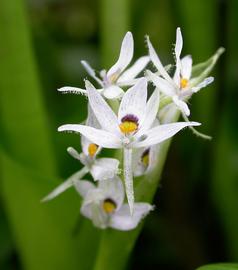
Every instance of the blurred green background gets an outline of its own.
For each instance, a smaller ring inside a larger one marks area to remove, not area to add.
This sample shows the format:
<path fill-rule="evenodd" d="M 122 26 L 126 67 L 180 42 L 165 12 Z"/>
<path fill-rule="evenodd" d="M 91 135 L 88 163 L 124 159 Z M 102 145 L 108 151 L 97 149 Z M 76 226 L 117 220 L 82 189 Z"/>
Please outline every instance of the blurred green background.
<path fill-rule="evenodd" d="M 214 137 L 212 141 L 205 141 L 196 137 L 188 130 L 176 136 L 170 149 L 159 187 L 154 200 L 157 209 L 148 217 L 127 264 L 127 269 L 136 269 L 191 270 L 203 264 L 220 261 L 238 261 L 238 130 L 237 125 L 238 103 L 238 0 L 130 0 L 27 0 L 0 0 L 0 7 L 0 270 L 51 270 L 124 269 L 119 267 L 100 268 L 99 264 L 93 265 L 96 260 L 100 234 L 89 222 L 78 217 L 80 200 L 73 190 L 68 191 L 52 202 L 42 205 L 39 200 L 50 191 L 58 183 L 80 168 L 80 165 L 66 154 L 66 148 L 71 145 L 80 150 L 80 136 L 60 134 L 56 132 L 58 126 L 64 123 L 81 123 L 86 117 L 86 99 L 81 96 L 59 94 L 56 89 L 66 85 L 83 87 L 83 80 L 87 75 L 80 63 L 81 59 L 88 60 L 96 70 L 110 67 L 117 59 L 121 41 L 126 31 L 133 31 L 135 43 L 135 58 L 147 53 L 144 40 L 146 34 L 150 35 L 152 42 L 164 63 L 174 63 L 172 54 L 175 41 L 175 31 L 177 26 L 181 26 L 184 39 L 183 55 L 192 54 L 195 63 L 203 62 L 213 54 L 218 47 L 222 46 L 226 49 L 214 71 L 215 83 L 194 96 L 190 104 L 192 113 L 191 119 L 203 123 L 200 130 Z M 130 247 L 125 246 L 125 250 L 120 250 L 109 260 L 119 262 L 123 252 Z"/>

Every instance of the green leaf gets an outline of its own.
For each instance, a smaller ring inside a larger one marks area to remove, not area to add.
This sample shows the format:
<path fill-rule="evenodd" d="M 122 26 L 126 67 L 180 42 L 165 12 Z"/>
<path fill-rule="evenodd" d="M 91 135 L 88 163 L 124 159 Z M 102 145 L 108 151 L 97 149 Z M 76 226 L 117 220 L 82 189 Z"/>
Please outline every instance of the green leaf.
<path fill-rule="evenodd" d="M 238 264 L 226 263 L 222 264 L 224 263 L 218 263 L 220 264 L 215 264 L 207 265 L 197 268 L 197 270 L 234 270 L 238 269 Z"/>
<path fill-rule="evenodd" d="M 221 47 L 221 48 L 218 49 L 213 56 L 212 56 L 206 61 L 193 66 L 192 71 L 192 77 L 197 77 L 196 84 L 202 82 L 210 73 L 214 67 L 217 61 L 221 55 L 222 54 L 224 53 L 225 49 Z"/>

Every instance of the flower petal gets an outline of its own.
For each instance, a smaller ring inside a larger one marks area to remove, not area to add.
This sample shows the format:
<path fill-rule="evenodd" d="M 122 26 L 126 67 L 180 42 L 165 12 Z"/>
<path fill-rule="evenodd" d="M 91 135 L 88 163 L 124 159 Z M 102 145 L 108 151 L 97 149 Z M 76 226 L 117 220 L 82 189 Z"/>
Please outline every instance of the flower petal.
<path fill-rule="evenodd" d="M 134 194 L 133 181 L 132 162 L 132 149 L 130 149 L 124 148 L 124 167 L 123 169 L 124 177 L 126 192 L 126 194 L 130 210 L 131 215 L 133 214 L 134 204 Z"/>
<path fill-rule="evenodd" d="M 148 56 L 145 56 L 141 57 L 129 68 L 118 78 L 117 83 L 120 83 L 132 80 L 133 79 L 141 72 L 142 72 L 148 63 L 149 63 L 150 59 Z"/>
<path fill-rule="evenodd" d="M 180 57 L 183 45 L 183 40 L 180 27 L 179 26 L 176 30 L 176 40 L 175 49 L 176 63 L 179 62 L 180 62 Z"/>
<path fill-rule="evenodd" d="M 90 171 L 95 181 L 100 180 L 104 180 L 113 178 L 118 171 L 119 162 L 117 159 L 109 158 L 100 158 L 96 160 L 92 166 Z"/>
<path fill-rule="evenodd" d="M 147 37 L 147 43 L 149 51 L 149 53 L 151 60 L 156 68 L 157 68 L 160 73 L 165 79 L 173 84 L 173 80 L 172 79 L 167 72 L 162 64 L 151 43 L 148 36 Z"/>
<path fill-rule="evenodd" d="M 107 73 L 107 76 L 108 78 L 114 75 L 115 74 L 119 74 L 128 66 L 132 59 L 134 51 L 134 44 L 133 37 L 131 32 L 127 32 L 122 42 L 120 53 L 119 57 L 116 63 L 111 67 Z"/>
<path fill-rule="evenodd" d="M 88 169 L 85 167 L 79 171 L 75 173 L 66 180 L 61 184 L 55 188 L 52 192 L 41 200 L 43 202 L 45 202 L 53 199 L 62 193 L 69 188 L 73 186 L 74 182 L 82 178 L 86 173 L 87 175 Z"/>
<path fill-rule="evenodd" d="M 59 126 L 58 131 L 61 132 L 63 131 L 80 133 L 89 139 L 89 140 L 98 145 L 105 148 L 112 148 L 114 149 L 121 148 L 121 139 L 112 133 L 102 130 L 97 129 L 83 125 L 72 124 L 68 124 L 68 125 Z"/>
<path fill-rule="evenodd" d="M 111 179 L 100 181 L 98 185 L 98 189 L 100 189 L 103 194 L 105 200 L 109 198 L 116 202 L 117 208 L 117 209 L 121 209 L 120 208 L 123 203 L 125 194 L 123 185 L 122 181 L 118 176 L 114 175 L 115 176 Z"/>
<path fill-rule="evenodd" d="M 146 105 L 147 95 L 147 81 L 145 78 L 141 78 L 135 85 L 125 92 L 120 105 L 118 115 L 118 121 L 121 121 L 122 118 L 127 115 L 131 114 L 137 117 L 138 117 L 139 121 L 141 121 L 144 117 Z"/>
<path fill-rule="evenodd" d="M 110 85 L 112 86 L 107 87 L 103 92 L 104 97 L 108 99 L 118 99 L 122 97 L 124 93 L 124 92 L 120 87 L 115 85 Z"/>
<path fill-rule="evenodd" d="M 137 227 L 137 226 L 142 219 L 143 218 L 152 210 L 153 210 L 153 206 L 147 203 L 135 203 L 134 208 L 134 212 L 132 216 L 130 214 L 129 208 L 128 204 L 124 204 L 120 209 L 120 210 L 115 213 L 111 218 L 109 226 L 115 229 L 116 229 L 124 231 L 131 230 Z"/>
<path fill-rule="evenodd" d="M 177 95 L 173 96 L 173 101 L 177 106 L 184 114 L 188 116 L 190 115 L 190 111 L 187 104 L 183 100 L 179 99 Z"/>
<path fill-rule="evenodd" d="M 118 134 L 120 134 L 117 117 L 113 111 L 103 98 L 92 85 L 89 81 L 85 81 L 86 88 L 88 91 L 88 96 L 90 105 L 98 121 L 103 129 L 110 132 Z"/>
<path fill-rule="evenodd" d="M 87 91 L 84 89 L 79 88 L 75 87 L 66 86 L 58 89 L 56 89 L 60 92 L 65 93 L 69 93 L 78 94 L 87 95 Z"/>
<path fill-rule="evenodd" d="M 96 190 L 96 189 L 95 185 L 91 182 L 86 180 L 78 180 L 74 182 L 75 189 L 76 189 L 79 194 L 80 194 L 82 198 L 86 198 L 85 197 L 89 191 L 91 191 Z"/>
<path fill-rule="evenodd" d="M 101 87 L 103 87 L 103 83 L 102 80 L 101 80 L 97 77 L 95 72 L 93 68 L 89 65 L 89 63 L 83 60 L 82 59 L 81 63 L 87 72 L 94 80 L 98 82 Z"/>
<path fill-rule="evenodd" d="M 170 83 L 164 79 L 154 73 L 150 72 L 152 71 L 147 70 L 146 72 L 146 76 L 161 92 L 167 96 L 173 96 L 176 92 L 176 87 L 175 85 Z"/>
<path fill-rule="evenodd" d="M 172 137 L 173 136 L 182 129 L 188 126 L 196 126 L 200 125 L 200 123 L 194 122 L 179 122 L 175 123 L 160 125 L 151 129 L 144 134 L 144 136 L 147 136 L 145 140 L 136 142 L 131 146 L 136 148 L 149 146 L 153 145 L 158 144 Z"/>
<path fill-rule="evenodd" d="M 214 78 L 212 77 L 208 77 L 206 78 L 200 83 L 196 86 L 192 87 L 192 89 L 191 89 L 193 93 L 195 93 L 199 91 L 201 89 L 212 83 L 214 80 Z"/>
<path fill-rule="evenodd" d="M 188 56 L 183 57 L 181 61 L 181 72 L 182 78 L 185 78 L 189 80 L 191 76 L 192 68 L 192 59 L 191 55 L 186 55 Z"/>
<path fill-rule="evenodd" d="M 148 101 L 146 105 L 146 108 L 145 117 L 142 124 L 140 129 L 136 134 L 136 136 L 139 136 L 148 129 L 152 126 L 156 117 L 159 107 L 160 98 L 158 89 L 155 89 Z"/>
<path fill-rule="evenodd" d="M 68 147 L 67 150 L 68 153 L 74 158 L 80 161 L 81 158 L 80 155 L 77 150 L 72 147 Z"/>

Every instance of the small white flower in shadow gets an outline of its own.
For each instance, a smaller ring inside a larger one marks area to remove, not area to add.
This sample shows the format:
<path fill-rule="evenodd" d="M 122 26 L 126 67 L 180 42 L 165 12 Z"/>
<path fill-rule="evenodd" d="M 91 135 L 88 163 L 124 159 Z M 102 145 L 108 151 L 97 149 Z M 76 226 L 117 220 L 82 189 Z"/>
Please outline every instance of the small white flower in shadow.
<path fill-rule="evenodd" d="M 124 231 L 131 230 L 137 227 L 137 226 L 144 216 L 146 216 L 154 207 L 147 203 L 135 203 L 134 208 L 134 212 L 131 216 L 128 204 L 123 204 L 124 198 L 124 190 L 122 180 L 116 176 L 112 179 L 98 182 L 98 188 L 92 183 L 88 181 L 84 180 L 79 180 L 74 183 L 76 189 L 83 198 L 83 202 L 81 208 L 81 214 L 86 217 L 92 220 L 93 224 L 97 227 L 103 229 L 110 227 L 115 229 Z"/>

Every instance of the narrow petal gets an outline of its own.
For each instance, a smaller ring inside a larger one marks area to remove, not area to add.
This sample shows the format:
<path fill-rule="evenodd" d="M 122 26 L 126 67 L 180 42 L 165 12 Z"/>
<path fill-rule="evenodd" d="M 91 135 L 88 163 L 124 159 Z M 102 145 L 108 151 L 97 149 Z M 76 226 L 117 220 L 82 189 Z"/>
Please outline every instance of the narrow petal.
<path fill-rule="evenodd" d="M 187 104 L 185 104 L 187 103 L 178 98 L 177 94 L 176 96 L 173 96 L 173 101 L 176 105 L 184 114 L 188 116 L 190 115 L 190 111 Z"/>
<path fill-rule="evenodd" d="M 138 74 L 142 72 L 148 63 L 149 63 L 150 59 L 148 56 L 145 56 L 141 57 L 129 68 L 121 75 L 117 81 L 119 83 L 129 81 L 135 78 Z"/>
<path fill-rule="evenodd" d="M 191 76 L 192 68 L 192 57 L 190 55 L 186 55 L 188 56 L 183 57 L 181 61 L 181 72 L 182 78 L 185 78 L 189 80 Z"/>
<path fill-rule="evenodd" d="M 144 77 L 138 81 L 138 83 L 125 92 L 120 105 L 118 114 L 118 118 L 119 122 L 124 116 L 131 114 L 136 116 L 140 120 L 144 118 L 145 108 L 146 108 L 147 92 L 147 81 Z"/>
<path fill-rule="evenodd" d="M 88 170 L 85 166 L 84 168 L 77 172 L 71 176 L 65 181 L 57 187 L 48 195 L 42 199 L 42 202 L 45 202 L 53 199 L 65 191 L 69 188 L 73 186 L 74 182 L 80 179 L 86 175 L 88 171 Z"/>
<path fill-rule="evenodd" d="M 90 105 L 98 121 L 103 129 L 110 132 L 118 134 L 120 134 L 117 117 L 113 111 L 103 98 L 91 84 L 90 82 L 86 81 L 85 84 L 86 84 L 86 88 L 88 92 L 88 96 Z"/>
<path fill-rule="evenodd" d="M 80 155 L 77 150 L 72 147 L 68 147 L 67 150 L 68 153 L 74 158 L 78 160 L 80 160 Z"/>
<path fill-rule="evenodd" d="M 69 124 L 68 125 L 64 125 L 58 128 L 58 131 L 61 132 L 63 131 L 80 133 L 94 143 L 102 147 L 107 148 L 112 148 L 114 149 L 121 148 L 121 139 L 112 133 L 103 130 L 95 129 L 95 128 L 82 125 L 72 124 L 73 125 Z"/>
<path fill-rule="evenodd" d="M 95 181 L 100 180 L 104 180 L 113 178 L 118 172 L 119 161 L 117 159 L 109 158 L 100 158 L 96 160 L 92 166 L 90 171 Z"/>
<path fill-rule="evenodd" d="M 101 191 L 102 192 L 105 199 L 109 198 L 115 201 L 117 207 L 115 208 L 119 210 L 123 203 L 125 194 L 122 180 L 117 176 L 115 175 L 113 178 L 99 182 L 98 187 Z"/>
<path fill-rule="evenodd" d="M 152 71 L 147 70 L 146 72 L 146 76 L 161 92 L 167 96 L 173 96 L 176 92 L 176 87 L 175 85 L 170 83 L 164 79 L 154 73 L 150 72 Z"/>
<path fill-rule="evenodd" d="M 112 86 L 107 87 L 103 92 L 104 97 L 108 99 L 118 99 L 122 97 L 124 93 L 124 92 L 120 87 L 115 85 L 110 85 Z"/>
<path fill-rule="evenodd" d="M 87 95 L 87 91 L 84 89 L 79 88 L 75 87 L 66 86 L 58 89 L 56 89 L 60 92 L 65 93 L 69 93 L 78 94 Z"/>
<path fill-rule="evenodd" d="M 184 128 L 190 126 L 196 126 L 200 125 L 200 123 L 194 122 L 179 122 L 175 123 L 160 125 L 149 130 L 144 136 L 146 136 L 146 140 L 136 142 L 131 146 L 137 148 L 149 146 L 153 145 L 158 144 L 170 138 Z"/>
<path fill-rule="evenodd" d="M 126 194 L 130 210 L 131 215 L 133 214 L 134 204 L 134 194 L 133 181 L 132 162 L 132 149 L 126 149 L 125 147 L 124 152 L 124 169 L 123 167 L 124 173 L 124 177 L 126 192 Z"/>
<path fill-rule="evenodd" d="M 103 83 L 102 80 L 99 79 L 96 75 L 95 71 L 89 64 L 89 63 L 83 60 L 82 59 L 81 63 L 87 72 L 94 80 L 98 82 L 101 87 L 103 87 Z"/>
<path fill-rule="evenodd" d="M 127 32 L 122 42 L 120 53 L 119 57 L 117 61 L 109 70 L 107 74 L 108 79 L 109 78 L 115 74 L 119 74 L 128 66 L 132 59 L 134 51 L 134 44 L 133 37 L 131 32 Z"/>
<path fill-rule="evenodd" d="M 147 43 L 149 51 L 149 53 L 151 60 L 156 68 L 157 68 L 161 75 L 168 81 L 172 83 L 173 83 L 173 81 L 172 79 L 167 72 L 162 64 L 151 43 L 148 36 L 147 37 Z"/>
<path fill-rule="evenodd" d="M 136 84 L 141 78 L 144 78 L 142 77 L 138 77 L 140 78 L 136 78 L 131 80 L 121 82 L 117 82 L 117 85 L 121 87 L 132 86 Z"/>
<path fill-rule="evenodd" d="M 196 86 L 191 89 L 193 93 L 195 93 L 199 91 L 201 89 L 212 83 L 214 80 L 214 78 L 212 77 L 208 77 L 206 78 L 200 83 Z"/>
<path fill-rule="evenodd" d="M 176 39 L 175 50 L 176 62 L 180 62 L 180 57 L 183 45 L 183 40 L 180 27 L 179 26 L 176 30 Z"/>
<path fill-rule="evenodd" d="M 150 128 L 154 122 L 155 119 L 159 108 L 160 97 L 158 89 L 155 89 L 153 93 L 149 99 L 146 105 L 146 108 L 145 117 L 142 124 L 140 129 L 137 133 L 137 136 L 139 136 L 144 132 Z"/>
<path fill-rule="evenodd" d="M 130 214 L 129 208 L 128 204 L 124 204 L 119 211 L 118 211 L 111 217 L 110 224 L 109 226 L 115 229 L 116 229 L 124 231 L 131 230 L 137 227 L 140 221 L 152 210 L 153 210 L 153 206 L 147 203 L 135 203 L 134 208 L 134 212 L 132 216 Z"/>

